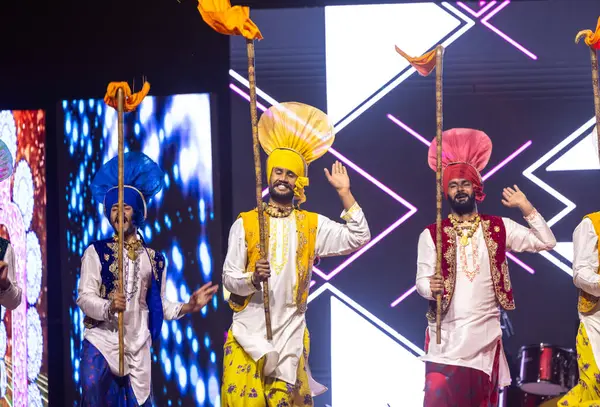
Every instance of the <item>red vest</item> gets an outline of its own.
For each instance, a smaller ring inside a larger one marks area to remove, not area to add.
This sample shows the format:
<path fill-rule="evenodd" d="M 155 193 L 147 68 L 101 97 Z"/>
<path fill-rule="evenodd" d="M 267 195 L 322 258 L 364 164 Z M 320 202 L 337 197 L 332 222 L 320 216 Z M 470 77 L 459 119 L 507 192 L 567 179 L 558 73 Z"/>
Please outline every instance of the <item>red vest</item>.
<path fill-rule="evenodd" d="M 496 298 L 501 307 L 506 310 L 513 310 L 515 306 L 506 257 L 506 230 L 501 217 L 485 215 L 480 215 L 484 237 L 490 260 L 490 269 L 495 292 Z M 444 279 L 444 290 L 442 296 L 442 317 L 446 314 L 454 293 L 456 278 L 457 250 L 456 244 L 457 240 L 457 235 L 449 219 L 443 219 L 442 224 L 442 253 L 441 272 Z M 427 317 L 430 321 L 435 321 L 436 311 L 436 301 L 430 301 Z M 430 232 L 435 245 L 436 243 L 436 225 L 432 224 L 427 227 Z"/>

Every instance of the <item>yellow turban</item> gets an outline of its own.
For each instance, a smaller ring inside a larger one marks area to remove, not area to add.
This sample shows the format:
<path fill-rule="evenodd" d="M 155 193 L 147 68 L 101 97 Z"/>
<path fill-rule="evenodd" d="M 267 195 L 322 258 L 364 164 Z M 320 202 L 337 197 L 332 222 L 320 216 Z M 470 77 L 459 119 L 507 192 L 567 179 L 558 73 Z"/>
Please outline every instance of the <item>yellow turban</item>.
<path fill-rule="evenodd" d="M 309 180 L 306 176 L 306 165 L 301 155 L 294 151 L 289 149 L 275 149 L 269 156 L 267 160 L 267 177 L 270 178 L 273 168 L 283 168 L 292 172 L 298 176 L 295 185 L 294 194 L 299 203 L 305 202 L 306 198 L 304 192 L 304 188 L 309 185 Z"/>
<path fill-rule="evenodd" d="M 259 140 L 264 150 L 269 156 L 267 160 L 267 176 L 269 180 L 274 167 L 284 168 L 295 173 L 298 177 L 295 184 L 294 195 L 300 205 L 307 200 L 303 189 L 310 184 L 307 175 L 307 168 L 310 163 L 325 154 L 333 143 L 335 137 L 332 124 L 326 114 L 314 107 L 296 102 L 285 102 L 271 107 L 262 115 L 258 124 L 259 129 Z"/>

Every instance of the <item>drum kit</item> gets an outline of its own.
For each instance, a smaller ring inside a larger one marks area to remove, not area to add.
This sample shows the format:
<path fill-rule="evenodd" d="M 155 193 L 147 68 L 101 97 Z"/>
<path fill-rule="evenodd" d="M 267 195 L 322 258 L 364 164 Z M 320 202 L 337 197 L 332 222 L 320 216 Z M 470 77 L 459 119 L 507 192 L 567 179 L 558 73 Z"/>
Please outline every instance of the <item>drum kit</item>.
<path fill-rule="evenodd" d="M 518 389 L 513 389 L 520 394 L 509 397 L 510 387 L 501 397 L 501 406 L 510 407 L 519 407 L 556 406 L 558 400 L 578 383 L 578 371 L 576 354 L 574 350 L 542 343 L 543 344 L 525 346 L 521 347 L 518 355 L 519 369 L 517 380 Z"/>

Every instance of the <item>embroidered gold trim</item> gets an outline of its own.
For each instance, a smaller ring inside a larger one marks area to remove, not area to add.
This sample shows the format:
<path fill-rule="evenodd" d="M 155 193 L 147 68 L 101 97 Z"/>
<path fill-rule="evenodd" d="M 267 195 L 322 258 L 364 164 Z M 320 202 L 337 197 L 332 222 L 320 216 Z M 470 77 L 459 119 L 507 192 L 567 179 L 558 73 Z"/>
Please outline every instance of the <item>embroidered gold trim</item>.
<path fill-rule="evenodd" d="M 515 308 L 514 303 L 511 303 L 508 298 L 506 292 L 510 290 L 506 287 L 504 292 L 499 285 L 502 277 L 502 273 L 498 268 L 495 261 L 498 249 L 498 244 L 491 238 L 490 223 L 489 219 L 481 222 L 483 228 L 484 238 L 488 251 L 490 266 L 490 270 L 497 300 L 504 310 L 511 310 Z M 506 265 L 506 258 L 501 266 L 503 271 L 507 271 L 504 274 L 504 282 L 505 284 L 507 279 L 510 287 L 510 283 L 507 263 Z"/>
<path fill-rule="evenodd" d="M 281 273 L 287 264 L 289 257 L 290 248 L 289 235 L 289 230 L 291 218 L 279 218 L 282 220 L 270 222 L 270 230 L 269 232 L 271 237 L 269 247 L 271 269 L 278 275 Z M 281 252 L 277 251 L 279 247 Z"/>
<path fill-rule="evenodd" d="M 346 212 L 342 215 L 342 219 L 347 222 L 350 221 L 355 213 L 361 210 L 361 208 L 356 201 L 349 210 L 345 211 Z"/>

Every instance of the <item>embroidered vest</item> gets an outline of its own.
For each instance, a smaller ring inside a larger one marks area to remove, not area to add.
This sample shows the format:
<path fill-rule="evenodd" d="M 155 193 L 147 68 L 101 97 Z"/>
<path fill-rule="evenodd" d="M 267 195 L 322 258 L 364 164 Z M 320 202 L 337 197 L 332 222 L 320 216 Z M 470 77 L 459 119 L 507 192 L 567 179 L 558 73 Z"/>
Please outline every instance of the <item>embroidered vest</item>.
<path fill-rule="evenodd" d="M 165 261 L 163 255 L 144 245 L 144 249 L 149 258 L 152 269 L 152 274 L 151 283 L 146 295 L 146 301 L 149 312 L 149 328 L 153 341 L 157 339 L 160 333 L 164 319 L 161 294 L 161 283 L 165 265 Z M 104 299 L 109 299 L 109 295 L 118 288 L 118 243 L 112 239 L 107 239 L 92 243 L 100 259 L 102 284 L 100 291 L 100 296 Z M 92 328 L 98 326 L 101 322 L 86 316 L 84 319 L 84 324 L 86 328 Z"/>
<path fill-rule="evenodd" d="M 593 310 L 599 301 L 599 297 L 596 297 L 588 293 L 583 290 L 579 289 L 578 304 L 578 311 L 583 313 L 587 313 Z M 589 214 L 584 217 L 584 219 L 587 218 L 591 220 L 595 231 L 597 236 L 600 236 L 600 212 L 594 212 L 596 213 Z M 598 242 L 599 254 L 600 258 L 600 238 Z M 596 272 L 600 275 L 600 269 Z"/>
<path fill-rule="evenodd" d="M 296 284 L 294 288 L 294 302 L 300 312 L 305 312 L 307 308 L 307 301 L 313 265 L 315 258 L 315 249 L 318 221 L 318 214 L 301 210 L 293 210 L 296 222 L 297 243 L 296 254 Z M 246 272 L 254 272 L 256 263 L 260 258 L 260 238 L 258 218 L 258 211 L 256 209 L 239 215 L 243 220 L 247 253 Z M 249 303 L 252 295 L 244 297 L 231 293 L 229 300 L 230 308 L 235 312 L 243 311 Z M 270 217 L 265 213 L 266 230 L 270 230 Z M 269 247 L 269 235 L 265 246 Z"/>
<path fill-rule="evenodd" d="M 6 254 L 8 247 L 9 243 L 10 244 L 9 240 L 7 240 L 3 238 L 0 237 L 0 261 L 4 261 L 4 258 Z"/>
<path fill-rule="evenodd" d="M 506 257 L 506 230 L 501 217 L 485 215 L 480 215 L 484 238 L 489 255 L 491 276 L 497 301 L 504 310 L 513 310 L 515 306 Z M 444 289 L 442 295 L 442 317 L 446 314 L 454 293 L 456 279 L 457 249 L 456 245 L 457 235 L 449 219 L 443 219 L 442 224 L 442 256 L 441 271 L 444 281 Z M 430 301 L 427 317 L 429 321 L 435 321 L 436 311 L 436 301 Z M 432 224 L 427 227 L 436 245 L 436 225 Z"/>

